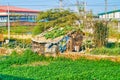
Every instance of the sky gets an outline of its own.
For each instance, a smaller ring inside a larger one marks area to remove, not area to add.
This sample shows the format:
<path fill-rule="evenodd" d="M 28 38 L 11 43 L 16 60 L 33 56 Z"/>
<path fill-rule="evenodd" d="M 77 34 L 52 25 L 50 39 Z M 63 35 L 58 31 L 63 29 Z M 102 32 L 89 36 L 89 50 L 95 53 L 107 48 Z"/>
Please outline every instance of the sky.
<path fill-rule="evenodd" d="M 41 10 L 39 11 L 47 10 L 53 8 L 59 8 L 59 0 L 0 0 L 0 5 L 7 5 L 9 2 L 9 5 L 14 6 L 22 7 L 24 8 L 28 8 L 36 10 Z M 85 1 L 87 5 L 86 6 L 86 10 L 92 10 L 94 14 L 97 14 L 105 11 L 105 4 L 104 6 L 105 0 L 77 0 L 80 1 Z M 63 0 L 63 8 L 69 8 L 75 11 L 77 11 L 77 6 L 74 4 L 76 4 L 76 0 Z M 120 9 L 120 5 L 118 4 L 120 4 L 120 0 L 108 0 L 108 7 L 107 11 L 115 10 L 116 9 Z"/>

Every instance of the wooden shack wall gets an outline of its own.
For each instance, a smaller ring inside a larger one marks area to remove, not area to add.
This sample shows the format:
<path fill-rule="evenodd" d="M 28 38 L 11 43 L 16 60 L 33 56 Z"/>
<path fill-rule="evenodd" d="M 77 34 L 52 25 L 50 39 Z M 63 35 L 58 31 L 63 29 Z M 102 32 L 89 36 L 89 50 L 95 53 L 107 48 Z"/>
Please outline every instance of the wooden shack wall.
<path fill-rule="evenodd" d="M 78 50 L 79 52 L 82 45 L 83 37 L 84 36 L 83 33 L 75 32 L 69 35 L 70 38 L 67 44 L 67 51 L 72 52 L 73 51 L 77 51 L 74 49 L 77 48 L 78 49 L 77 52 Z"/>
<path fill-rule="evenodd" d="M 40 54 L 53 53 L 58 53 L 58 47 L 59 46 L 55 45 L 50 48 L 47 47 L 51 44 L 43 43 L 32 42 L 32 49 L 35 53 L 36 52 Z"/>
<path fill-rule="evenodd" d="M 33 51 L 38 53 L 41 54 L 45 53 L 45 44 L 43 43 L 32 42 L 32 49 Z"/>

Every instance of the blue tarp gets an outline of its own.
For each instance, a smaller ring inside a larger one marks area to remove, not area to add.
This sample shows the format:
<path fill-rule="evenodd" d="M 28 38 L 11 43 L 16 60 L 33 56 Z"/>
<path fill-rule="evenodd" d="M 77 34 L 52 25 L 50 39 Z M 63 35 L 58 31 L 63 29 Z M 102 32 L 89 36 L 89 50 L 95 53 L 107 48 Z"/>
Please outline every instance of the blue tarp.
<path fill-rule="evenodd" d="M 62 54 L 67 48 L 67 43 L 69 39 L 69 36 L 67 36 L 63 37 L 58 43 L 51 43 L 48 48 L 50 48 L 54 45 L 58 45 L 59 49 L 59 50 Z"/>

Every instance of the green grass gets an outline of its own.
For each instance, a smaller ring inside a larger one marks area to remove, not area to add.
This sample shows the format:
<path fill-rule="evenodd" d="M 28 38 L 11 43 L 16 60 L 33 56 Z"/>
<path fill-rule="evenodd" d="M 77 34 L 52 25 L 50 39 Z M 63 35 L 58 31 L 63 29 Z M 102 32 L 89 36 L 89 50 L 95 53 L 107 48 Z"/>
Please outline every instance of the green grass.
<path fill-rule="evenodd" d="M 25 33 L 23 34 L 32 33 L 33 27 L 27 26 L 20 26 L 16 27 L 10 27 L 11 31 L 10 30 L 11 34 L 22 34 Z M 7 27 L 0 27 L 0 33 L 2 30 L 2 33 L 7 34 L 8 31 Z"/>
<path fill-rule="evenodd" d="M 23 53 L 24 54 L 19 55 L 15 52 L 13 52 L 11 56 L 3 57 L 0 58 L 0 79 L 7 80 L 120 80 L 120 67 L 119 69 L 120 63 L 117 63 L 106 60 L 94 61 L 96 60 L 88 60 L 83 58 L 76 60 L 73 61 L 73 60 L 61 57 L 56 58 L 50 57 L 39 56 L 35 53 L 29 50 L 28 50 Z M 35 62 L 45 62 L 50 63 L 46 65 L 28 66 L 22 66 L 22 65 L 34 63 Z M 14 65 L 19 65 L 17 66 L 12 66 Z"/>

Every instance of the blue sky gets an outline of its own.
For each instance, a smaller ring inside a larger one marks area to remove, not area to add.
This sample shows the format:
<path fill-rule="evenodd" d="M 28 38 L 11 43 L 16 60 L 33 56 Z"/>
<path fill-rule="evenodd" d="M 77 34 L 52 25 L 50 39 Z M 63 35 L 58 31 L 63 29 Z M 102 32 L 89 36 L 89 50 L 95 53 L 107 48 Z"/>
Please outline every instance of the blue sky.
<path fill-rule="evenodd" d="M 17 6 L 22 7 L 29 8 L 37 10 L 45 10 L 53 8 L 59 8 L 59 0 L 0 0 L 0 5 L 7 5 L 7 3 L 8 3 L 13 6 Z M 87 4 L 87 8 L 86 6 L 87 10 L 91 10 L 89 9 L 94 10 L 92 11 L 96 14 L 102 12 L 104 12 L 105 8 L 104 10 L 104 0 L 78 0 L 81 1 L 85 1 Z M 108 11 L 110 11 L 116 9 L 120 9 L 120 5 L 118 4 L 120 4 L 120 0 L 108 0 Z M 77 9 L 77 7 L 75 6 L 68 6 L 72 4 L 72 5 L 76 4 L 76 0 L 63 0 L 63 4 L 64 8 L 70 8 L 76 11 Z"/>

